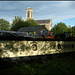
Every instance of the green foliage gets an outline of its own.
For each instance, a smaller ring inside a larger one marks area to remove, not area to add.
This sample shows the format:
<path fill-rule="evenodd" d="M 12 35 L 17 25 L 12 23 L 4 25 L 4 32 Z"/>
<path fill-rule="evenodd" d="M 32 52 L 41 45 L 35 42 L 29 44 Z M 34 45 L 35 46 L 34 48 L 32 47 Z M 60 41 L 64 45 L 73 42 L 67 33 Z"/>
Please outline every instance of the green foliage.
<path fill-rule="evenodd" d="M 35 20 L 31 19 L 25 21 L 25 25 L 26 27 L 29 26 L 37 26 L 38 24 Z"/>
<path fill-rule="evenodd" d="M 67 29 L 67 33 L 72 33 L 72 28 L 69 26 Z"/>
<path fill-rule="evenodd" d="M 72 33 L 75 33 L 75 26 L 73 26 L 72 29 Z"/>
<path fill-rule="evenodd" d="M 16 31 L 21 27 L 24 27 L 25 23 L 23 19 L 21 18 L 23 17 L 18 16 L 17 18 L 15 15 L 15 18 L 12 23 L 11 26 L 12 24 L 11 30 Z"/>
<path fill-rule="evenodd" d="M 10 21 L 8 21 L 4 19 L 0 19 L 0 30 L 4 30 L 9 31 L 11 26 L 9 22 Z"/>
<path fill-rule="evenodd" d="M 22 17 L 18 16 L 17 18 L 15 15 L 15 18 L 12 23 L 11 26 L 12 24 L 11 30 L 16 31 L 22 27 L 35 26 L 39 24 L 35 21 L 36 20 L 30 19 L 26 21 L 23 20 Z"/>
<path fill-rule="evenodd" d="M 53 29 L 50 31 L 57 33 L 62 33 L 67 32 L 67 25 L 66 27 L 65 23 L 59 22 L 61 23 L 57 23 L 57 25 L 55 25 Z"/>
<path fill-rule="evenodd" d="M 26 65 L 25 67 L 27 74 L 35 75 L 34 74 L 36 73 L 34 69 L 35 68 L 31 68 L 30 65 Z"/>
<path fill-rule="evenodd" d="M 19 65 L 15 65 L 12 67 L 10 66 L 10 68 L 2 69 L 1 67 L 0 74 L 15 74 L 20 75 L 18 74 L 24 75 L 28 75 L 26 74 L 31 75 L 36 75 L 36 74 L 40 75 L 41 73 L 41 75 L 50 74 L 75 74 L 75 55 L 74 54 L 72 55 L 64 56 L 59 58 L 55 57 L 57 58 L 47 60 L 45 63 L 41 63 L 35 62 L 37 63 L 33 62 L 32 64 L 32 62 L 28 64 L 27 62 L 27 64 L 25 63 Z M 11 64 L 7 64 L 9 65 Z"/>

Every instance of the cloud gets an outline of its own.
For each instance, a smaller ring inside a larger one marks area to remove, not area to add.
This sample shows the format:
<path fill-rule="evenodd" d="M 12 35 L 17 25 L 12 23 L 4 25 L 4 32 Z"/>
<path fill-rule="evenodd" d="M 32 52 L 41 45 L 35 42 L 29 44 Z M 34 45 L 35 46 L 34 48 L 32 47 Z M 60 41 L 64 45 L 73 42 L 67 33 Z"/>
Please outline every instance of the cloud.
<path fill-rule="evenodd" d="M 11 20 L 16 16 L 20 16 L 24 18 L 25 21 L 26 15 L 26 9 L 27 7 L 31 7 L 33 10 L 33 18 L 36 19 L 51 19 L 52 17 L 53 21 L 53 22 L 57 22 L 65 20 L 71 18 L 75 17 L 75 1 L 0 1 L 0 15 L 1 19 L 2 17 L 9 20 L 9 21 L 13 21 Z"/>
<path fill-rule="evenodd" d="M 40 11 L 35 9 L 34 12 L 40 12 Z"/>
<path fill-rule="evenodd" d="M 40 10 L 44 10 L 48 8 L 49 7 L 45 5 L 43 6 L 42 6 L 38 9 Z"/>
<path fill-rule="evenodd" d="M 61 2 L 57 1 L 59 2 L 47 2 L 49 3 L 45 2 L 45 4 L 40 6 L 38 9 L 38 10 L 40 14 L 41 15 L 37 14 L 39 16 L 34 15 L 36 16 L 33 18 L 37 19 L 41 19 L 46 18 L 44 19 L 51 18 L 53 19 L 53 22 L 60 21 L 62 21 L 66 19 L 75 17 L 75 12 L 74 14 L 75 10 L 75 9 L 71 8 L 74 7 L 75 7 L 75 2 L 69 1 L 59 1 Z"/>

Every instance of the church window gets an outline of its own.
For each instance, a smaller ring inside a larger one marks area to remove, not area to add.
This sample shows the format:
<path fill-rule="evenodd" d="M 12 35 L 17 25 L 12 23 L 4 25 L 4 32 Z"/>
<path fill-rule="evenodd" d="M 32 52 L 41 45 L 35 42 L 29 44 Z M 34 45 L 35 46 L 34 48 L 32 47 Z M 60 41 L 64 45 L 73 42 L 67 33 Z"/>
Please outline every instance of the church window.
<path fill-rule="evenodd" d="M 30 12 L 28 10 L 28 18 L 30 16 Z"/>
<path fill-rule="evenodd" d="M 45 23 L 45 21 L 42 22 Z"/>
<path fill-rule="evenodd" d="M 31 11 L 31 19 L 33 14 Z"/>
<path fill-rule="evenodd" d="M 52 24 L 51 22 L 51 26 L 52 28 Z"/>

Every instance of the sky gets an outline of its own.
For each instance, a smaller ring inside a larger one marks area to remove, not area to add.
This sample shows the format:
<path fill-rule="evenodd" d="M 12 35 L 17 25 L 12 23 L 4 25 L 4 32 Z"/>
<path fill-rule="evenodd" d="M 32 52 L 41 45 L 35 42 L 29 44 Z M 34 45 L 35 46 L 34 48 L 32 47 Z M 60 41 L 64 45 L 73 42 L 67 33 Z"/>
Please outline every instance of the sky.
<path fill-rule="evenodd" d="M 26 20 L 26 10 L 29 6 L 30 7 L 33 9 L 33 19 L 35 20 L 48 19 L 52 19 L 53 23 L 53 26 L 58 23 L 61 22 L 65 23 L 67 26 L 72 26 L 70 27 L 75 26 L 75 1 L 0 1 L 0 20 L 2 18 L 10 22 L 11 24 L 14 18 L 15 20 L 15 16 L 19 16 L 22 17 L 23 20 Z"/>

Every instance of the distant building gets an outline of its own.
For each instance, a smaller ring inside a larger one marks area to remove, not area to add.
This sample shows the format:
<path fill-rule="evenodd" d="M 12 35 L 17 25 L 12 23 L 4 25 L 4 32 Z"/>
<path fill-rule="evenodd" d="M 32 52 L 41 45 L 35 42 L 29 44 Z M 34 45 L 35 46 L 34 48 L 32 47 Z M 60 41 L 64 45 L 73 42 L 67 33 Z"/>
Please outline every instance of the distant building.
<path fill-rule="evenodd" d="M 44 26 L 49 30 L 51 30 L 53 28 L 52 19 L 48 19 L 44 20 L 37 20 L 35 21 L 39 23 L 38 24 L 42 25 L 46 25 Z"/>
<path fill-rule="evenodd" d="M 38 22 L 39 25 L 45 25 L 45 27 L 49 30 L 51 30 L 53 28 L 52 19 L 46 19 L 44 20 L 36 20 L 34 21 Z M 26 11 L 26 20 L 31 19 L 33 19 L 33 9 L 31 8 L 27 8 Z"/>
<path fill-rule="evenodd" d="M 27 8 L 26 11 L 26 20 L 31 19 L 33 19 L 33 9 L 31 8 Z"/>

